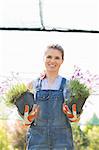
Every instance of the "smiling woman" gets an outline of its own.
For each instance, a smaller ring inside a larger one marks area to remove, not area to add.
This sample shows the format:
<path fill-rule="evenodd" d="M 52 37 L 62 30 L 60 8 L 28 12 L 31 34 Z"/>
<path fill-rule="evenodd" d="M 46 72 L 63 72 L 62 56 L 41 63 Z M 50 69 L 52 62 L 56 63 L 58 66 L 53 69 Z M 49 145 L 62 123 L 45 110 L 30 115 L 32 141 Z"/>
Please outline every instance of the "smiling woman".
<path fill-rule="evenodd" d="M 24 113 L 24 117 L 23 117 L 26 122 L 25 124 L 30 126 L 27 137 L 27 150 L 51 150 L 49 149 L 56 150 L 64 150 L 62 149 L 70 150 L 74 150 L 73 142 L 72 131 L 70 123 L 71 119 L 67 115 L 67 110 L 63 111 L 64 105 L 66 105 L 64 101 L 67 95 L 66 92 L 66 84 L 68 81 L 67 79 L 59 75 L 59 70 L 64 60 L 64 51 L 62 47 L 60 45 L 56 44 L 56 45 L 52 44 L 46 48 L 44 55 L 45 75 L 43 75 L 43 78 L 39 78 L 35 81 L 35 85 L 32 81 L 31 86 L 35 89 L 35 94 L 34 98 L 35 104 L 36 104 L 34 109 L 34 106 L 32 110 L 29 114 L 29 106 L 26 105 Z M 74 113 L 75 110 L 75 115 L 71 113 L 72 118 L 73 122 L 77 122 L 79 119 L 76 115 L 76 108 L 72 107 L 74 108 L 72 112 Z M 30 88 L 30 83 L 29 86 Z"/>

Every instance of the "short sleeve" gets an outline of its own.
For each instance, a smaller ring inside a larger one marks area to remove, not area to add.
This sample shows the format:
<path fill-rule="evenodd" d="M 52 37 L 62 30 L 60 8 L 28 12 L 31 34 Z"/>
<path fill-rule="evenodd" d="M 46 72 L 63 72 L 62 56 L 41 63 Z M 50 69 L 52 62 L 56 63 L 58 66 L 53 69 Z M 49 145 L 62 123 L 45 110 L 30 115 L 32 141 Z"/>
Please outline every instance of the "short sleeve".
<path fill-rule="evenodd" d="M 33 80 L 27 84 L 27 87 L 30 92 L 34 93 L 36 85 L 36 81 L 34 80 Z"/>

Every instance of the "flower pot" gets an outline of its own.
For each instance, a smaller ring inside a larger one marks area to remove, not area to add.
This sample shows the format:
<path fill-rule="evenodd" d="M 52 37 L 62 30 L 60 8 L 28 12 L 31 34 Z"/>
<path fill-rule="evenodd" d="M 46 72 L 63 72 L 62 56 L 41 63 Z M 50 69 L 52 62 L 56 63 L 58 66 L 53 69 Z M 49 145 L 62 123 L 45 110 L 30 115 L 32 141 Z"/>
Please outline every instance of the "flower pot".
<path fill-rule="evenodd" d="M 34 104 L 34 95 L 28 91 L 27 91 L 25 92 L 24 92 L 21 96 L 17 98 L 15 104 L 18 109 L 18 111 L 22 114 L 20 115 L 24 115 L 24 110 L 26 103 L 29 107 L 29 111 L 30 113 L 32 109 Z"/>
<path fill-rule="evenodd" d="M 66 103 L 71 111 L 72 113 L 72 108 L 73 104 L 76 104 L 76 109 L 77 115 L 80 115 L 81 114 L 83 109 L 82 109 L 87 99 L 82 99 L 84 100 L 78 99 L 80 100 L 74 99 L 73 100 L 69 102 L 68 100 Z"/>

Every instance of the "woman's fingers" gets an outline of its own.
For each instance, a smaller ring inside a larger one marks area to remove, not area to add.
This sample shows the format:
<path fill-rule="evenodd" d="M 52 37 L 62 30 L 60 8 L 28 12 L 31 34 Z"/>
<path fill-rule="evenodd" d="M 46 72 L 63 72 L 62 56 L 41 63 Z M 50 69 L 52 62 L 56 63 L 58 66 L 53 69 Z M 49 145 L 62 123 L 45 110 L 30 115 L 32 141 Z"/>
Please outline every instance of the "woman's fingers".
<path fill-rule="evenodd" d="M 35 104 L 34 104 L 33 108 L 28 117 L 28 118 L 31 122 L 32 120 L 37 118 L 39 113 L 40 109 L 39 105 Z"/>
<path fill-rule="evenodd" d="M 74 116 L 77 117 L 77 115 L 76 104 L 73 104 L 72 107 L 72 111 Z"/>
<path fill-rule="evenodd" d="M 36 117 L 35 112 L 34 114 L 28 116 L 28 119 L 31 123 Z"/>
<path fill-rule="evenodd" d="M 41 108 L 37 105 L 34 110 L 35 116 L 36 118 L 38 116 L 40 109 Z"/>
<path fill-rule="evenodd" d="M 24 116 L 25 119 L 28 115 L 29 113 L 29 106 L 27 105 L 25 105 Z"/>
<path fill-rule="evenodd" d="M 35 104 L 34 105 L 32 111 L 31 110 L 30 115 L 35 114 L 33 113 L 37 113 L 41 110 L 40 109 L 39 105 Z"/>
<path fill-rule="evenodd" d="M 25 105 L 25 112 L 29 112 L 29 106 L 27 105 Z"/>
<path fill-rule="evenodd" d="M 69 115 L 72 114 L 68 106 L 64 103 L 63 104 L 63 111 L 67 114 Z"/>
<path fill-rule="evenodd" d="M 71 122 L 77 122 L 81 119 L 78 117 L 77 116 L 76 104 L 73 104 L 72 109 L 72 113 L 70 110 L 68 106 L 64 103 L 63 104 L 63 111 L 67 116 Z"/>

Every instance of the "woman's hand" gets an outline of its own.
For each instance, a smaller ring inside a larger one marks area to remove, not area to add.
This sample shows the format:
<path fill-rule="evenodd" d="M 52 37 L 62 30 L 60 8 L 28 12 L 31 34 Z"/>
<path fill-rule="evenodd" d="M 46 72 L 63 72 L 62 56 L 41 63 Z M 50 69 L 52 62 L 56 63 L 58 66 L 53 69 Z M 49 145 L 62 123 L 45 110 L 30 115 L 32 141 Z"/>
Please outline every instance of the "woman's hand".
<path fill-rule="evenodd" d="M 76 104 L 73 104 L 73 106 L 72 106 L 72 112 L 70 110 L 68 107 L 65 103 L 63 103 L 63 111 L 67 116 L 71 122 L 78 122 L 80 120 L 80 117 L 77 116 L 77 112 L 76 112 Z M 73 112 L 73 113 L 72 113 Z"/>
<path fill-rule="evenodd" d="M 24 123 L 26 126 L 30 125 L 33 121 L 35 119 L 38 117 L 38 112 L 39 114 L 40 109 L 38 105 L 34 104 L 32 111 L 29 113 L 29 106 L 27 105 L 25 105 L 24 118 Z"/>

